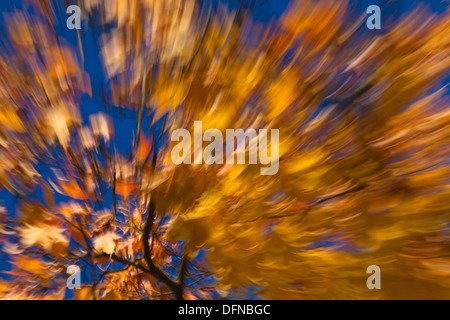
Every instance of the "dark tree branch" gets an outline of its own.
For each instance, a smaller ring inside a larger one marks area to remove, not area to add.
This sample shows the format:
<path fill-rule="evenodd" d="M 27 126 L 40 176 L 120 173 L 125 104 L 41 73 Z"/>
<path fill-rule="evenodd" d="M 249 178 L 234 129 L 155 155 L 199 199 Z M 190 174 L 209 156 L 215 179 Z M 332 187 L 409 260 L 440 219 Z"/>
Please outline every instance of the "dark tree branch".
<path fill-rule="evenodd" d="M 185 283 L 185 279 L 187 272 L 187 268 L 189 261 L 187 254 L 184 254 L 182 259 L 181 261 L 181 265 L 178 277 L 178 283 L 180 287 L 181 295 L 182 298 L 183 296 L 183 288 Z"/>
<path fill-rule="evenodd" d="M 150 200 L 148 208 L 147 213 L 146 221 L 143 230 L 143 234 L 142 238 L 144 250 L 144 258 L 148 266 L 150 273 L 157 279 L 167 285 L 174 293 L 177 300 L 183 300 L 182 288 L 180 284 L 170 278 L 157 266 L 153 262 L 151 258 L 151 254 L 149 241 L 155 215 L 155 208 L 153 202 Z"/>
<path fill-rule="evenodd" d="M 348 190 L 326 197 L 319 199 L 315 201 L 307 208 L 303 212 L 303 216 L 302 214 L 301 220 L 303 220 L 310 211 L 318 205 L 331 200 L 345 195 L 350 193 L 357 192 L 363 190 L 367 186 L 363 185 L 358 185 Z M 283 218 L 296 215 L 299 212 L 291 212 L 293 213 L 289 213 L 264 217 L 262 219 L 268 220 L 272 219 L 276 219 Z M 240 222 L 241 223 L 248 223 L 255 222 L 261 219 L 260 217 L 257 218 Z"/>

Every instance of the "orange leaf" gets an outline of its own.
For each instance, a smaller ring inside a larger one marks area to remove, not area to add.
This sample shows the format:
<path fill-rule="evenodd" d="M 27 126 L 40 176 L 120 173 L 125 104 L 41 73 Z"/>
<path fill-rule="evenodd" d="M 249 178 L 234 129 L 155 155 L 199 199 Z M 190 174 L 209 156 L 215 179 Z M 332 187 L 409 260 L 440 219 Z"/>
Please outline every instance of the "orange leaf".
<path fill-rule="evenodd" d="M 140 161 L 144 161 L 147 157 L 151 149 L 151 143 L 149 139 L 145 135 L 141 135 L 140 141 L 137 149 L 136 156 L 137 160 Z"/>
<path fill-rule="evenodd" d="M 116 192 L 122 196 L 123 196 L 125 200 L 129 197 L 128 196 L 132 194 L 136 188 L 136 185 L 132 183 L 120 182 L 119 181 L 116 185 Z"/>
<path fill-rule="evenodd" d="M 72 181 L 68 183 L 61 184 L 61 187 L 64 191 L 66 195 L 76 199 L 80 199 L 83 200 L 87 199 L 87 195 L 86 194 L 75 181 Z"/>

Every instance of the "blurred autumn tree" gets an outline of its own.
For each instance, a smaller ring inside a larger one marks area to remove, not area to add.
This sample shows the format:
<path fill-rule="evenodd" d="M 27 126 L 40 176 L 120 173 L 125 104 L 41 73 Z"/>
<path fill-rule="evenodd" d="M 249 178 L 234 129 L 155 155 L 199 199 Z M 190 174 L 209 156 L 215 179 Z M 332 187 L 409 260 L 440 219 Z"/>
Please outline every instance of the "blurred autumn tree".
<path fill-rule="evenodd" d="M 447 87 L 450 63 L 450 26 L 449 11 L 434 15 L 421 7 L 389 25 L 383 22 L 383 32 L 366 30 L 365 15 L 355 17 L 346 1 L 292 1 L 280 19 L 265 24 L 252 21 L 250 9 L 260 1 L 243 1 L 235 11 L 206 1 L 156 0 L 95 0 L 75 1 L 83 11 L 83 30 L 71 30 L 78 37 L 75 47 L 58 35 L 58 26 L 64 28 L 67 8 L 62 1 L 28 0 L 35 10 L 17 11 L 6 15 L 0 66 L 0 185 L 19 200 L 18 212 L 1 211 L 0 240 L 13 266 L 0 284 L 2 298 L 65 298 L 68 265 L 76 264 L 83 269 L 83 288 L 74 292 L 78 299 L 178 299 L 243 298 L 251 292 L 266 299 L 450 298 L 450 166 L 450 115 Z M 170 133 L 177 128 L 193 129 L 193 120 L 201 120 L 204 128 L 280 129 L 279 172 L 271 177 L 260 175 L 260 165 L 173 165 L 170 156 Z M 113 112 L 124 107 L 137 119 L 131 154 L 122 154 L 115 146 Z M 89 75 L 84 68 L 84 41 L 91 31 L 106 75 L 102 92 L 92 92 Z M 100 97 L 105 110 L 83 121 L 79 108 L 86 93 L 93 99 Z M 366 289 L 366 267 L 379 264 L 382 272 L 382 291 Z"/>

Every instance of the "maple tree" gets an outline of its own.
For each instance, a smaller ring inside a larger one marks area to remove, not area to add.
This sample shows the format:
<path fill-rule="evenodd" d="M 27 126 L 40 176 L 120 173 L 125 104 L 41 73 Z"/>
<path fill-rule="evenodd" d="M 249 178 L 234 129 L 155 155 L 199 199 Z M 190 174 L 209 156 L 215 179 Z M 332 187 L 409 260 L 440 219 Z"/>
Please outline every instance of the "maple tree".
<path fill-rule="evenodd" d="M 58 34 L 57 23 L 61 7 L 48 0 L 29 0 L 35 11 L 16 11 L 7 15 L 5 41 L 0 53 L 0 185 L 18 200 L 17 212 L 0 212 L 0 240 L 13 266 L 0 283 L 0 295 L 7 299 L 60 299 L 66 296 L 67 267 L 76 264 L 84 270 L 82 288 L 73 292 L 77 299 L 188 299 L 243 298 L 253 289 L 254 295 L 267 299 L 356 298 L 450 298 L 449 154 L 450 116 L 447 89 L 444 85 L 450 65 L 450 21 L 448 12 L 432 15 L 421 7 L 385 27 L 385 32 L 368 32 L 363 18 L 353 16 L 346 1 L 292 1 L 281 18 L 264 24 L 251 19 L 252 4 L 242 1 L 237 10 L 190 0 L 103 0 L 73 1 L 82 8 L 85 28 L 73 31 L 77 38 L 75 46 Z M 261 164 L 173 165 L 170 156 L 170 133 L 177 128 L 193 129 L 193 121 L 202 121 L 204 131 L 210 128 L 280 129 L 279 172 L 272 176 L 260 175 Z M 85 40 L 92 31 L 106 79 L 99 94 L 91 85 L 92 76 L 85 69 Z M 119 152 L 114 139 L 122 133 L 113 120 L 125 110 L 134 117 L 136 125 L 130 153 Z M 376 264 L 382 268 L 382 291 L 366 289 L 366 267 Z M 93 100 L 100 98 L 103 110 L 84 119 L 79 108 L 87 95 Z"/>

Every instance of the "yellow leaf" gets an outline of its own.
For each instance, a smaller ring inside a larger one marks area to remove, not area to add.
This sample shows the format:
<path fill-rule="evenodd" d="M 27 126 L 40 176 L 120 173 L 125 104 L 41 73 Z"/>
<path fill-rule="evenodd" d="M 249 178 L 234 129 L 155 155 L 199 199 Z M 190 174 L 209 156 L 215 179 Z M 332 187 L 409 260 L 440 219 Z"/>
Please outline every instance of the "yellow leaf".
<path fill-rule="evenodd" d="M 119 240 L 120 238 L 118 235 L 112 232 L 108 232 L 94 239 L 94 248 L 97 252 L 110 254 L 114 253 L 114 252 L 116 245 L 116 240 Z"/>
<path fill-rule="evenodd" d="M 10 107 L 2 106 L 4 107 L 0 107 L 0 125 L 4 126 L 8 129 L 17 132 L 24 132 L 24 128 L 23 124 L 21 120 L 15 111 Z"/>

